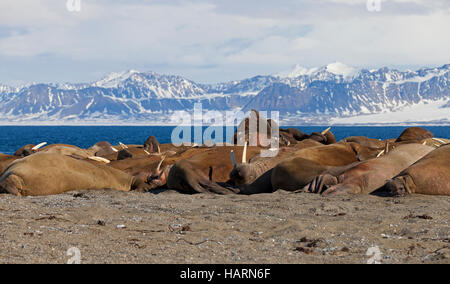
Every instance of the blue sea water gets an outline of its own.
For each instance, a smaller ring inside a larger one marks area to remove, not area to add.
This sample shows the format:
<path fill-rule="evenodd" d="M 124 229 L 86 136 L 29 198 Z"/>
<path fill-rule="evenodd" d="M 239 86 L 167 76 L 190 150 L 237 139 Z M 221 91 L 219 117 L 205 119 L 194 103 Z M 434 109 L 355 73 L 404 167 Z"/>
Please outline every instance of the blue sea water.
<path fill-rule="evenodd" d="M 160 143 L 170 143 L 173 126 L 0 126 L 0 153 L 11 154 L 24 145 L 29 144 L 38 144 L 45 141 L 49 144 L 61 143 L 75 145 L 82 148 L 87 148 L 100 141 L 107 141 L 116 146 L 120 142 L 127 144 L 143 144 L 148 136 L 156 136 Z M 382 139 L 398 137 L 406 127 L 402 126 L 372 126 L 368 127 L 362 126 L 336 126 L 331 128 L 337 140 L 352 136 L 366 136 L 371 138 Z M 450 126 L 429 126 L 431 127 L 424 127 L 434 133 L 435 137 L 445 138 L 450 139 Z M 297 126 L 297 128 L 306 133 L 324 130 L 328 126 Z M 226 137 L 225 131 L 223 137 Z M 192 133 L 192 140 L 194 136 Z"/>

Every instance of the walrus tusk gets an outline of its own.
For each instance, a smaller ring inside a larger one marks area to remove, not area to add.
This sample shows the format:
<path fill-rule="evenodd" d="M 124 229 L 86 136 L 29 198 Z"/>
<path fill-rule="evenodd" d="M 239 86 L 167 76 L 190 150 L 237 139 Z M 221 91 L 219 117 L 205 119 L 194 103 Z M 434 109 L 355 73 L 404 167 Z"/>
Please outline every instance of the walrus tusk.
<path fill-rule="evenodd" d="M 388 154 L 389 152 L 389 143 L 390 142 L 386 141 L 385 148 L 384 152 L 386 153 L 384 154 Z"/>
<path fill-rule="evenodd" d="M 425 140 L 422 144 L 422 145 L 426 145 L 426 141 Z"/>
<path fill-rule="evenodd" d="M 92 156 L 88 157 L 88 159 L 100 162 L 106 163 L 106 164 L 110 163 L 110 160 L 100 157 L 95 156 Z"/>
<path fill-rule="evenodd" d="M 431 138 L 434 140 L 442 144 L 446 144 L 445 141 L 442 140 L 437 138 Z"/>
<path fill-rule="evenodd" d="M 160 169 L 162 164 L 166 157 L 164 156 L 163 156 L 157 167 L 156 172 L 158 175 L 160 173 Z"/>
<path fill-rule="evenodd" d="M 330 132 L 331 127 L 328 128 L 321 132 L 322 135 L 325 135 L 329 130 Z"/>
<path fill-rule="evenodd" d="M 121 149 L 126 149 L 129 147 L 127 146 L 121 142 L 119 142 L 119 145 L 123 148 Z"/>
<path fill-rule="evenodd" d="M 158 144 L 157 147 L 158 154 L 161 154 L 160 147 Z"/>
<path fill-rule="evenodd" d="M 230 153 L 233 166 L 234 167 L 236 167 L 237 163 L 236 164 L 236 159 L 234 153 L 234 152 L 232 149 Z"/>
<path fill-rule="evenodd" d="M 115 148 L 111 146 L 111 148 L 114 152 L 118 152 L 119 151 Z"/>
<path fill-rule="evenodd" d="M 149 152 L 144 149 L 144 151 L 147 155 L 151 155 Z"/>
<path fill-rule="evenodd" d="M 378 158 L 382 155 L 384 154 L 385 150 L 382 150 L 376 157 Z"/>
<path fill-rule="evenodd" d="M 243 151 L 242 160 L 242 164 L 245 164 L 247 159 L 247 143 L 249 142 L 245 142 L 244 148 Z"/>
<path fill-rule="evenodd" d="M 47 144 L 47 142 L 43 142 L 33 147 L 32 150 L 36 151 L 37 150 L 41 148 L 42 147 Z"/>

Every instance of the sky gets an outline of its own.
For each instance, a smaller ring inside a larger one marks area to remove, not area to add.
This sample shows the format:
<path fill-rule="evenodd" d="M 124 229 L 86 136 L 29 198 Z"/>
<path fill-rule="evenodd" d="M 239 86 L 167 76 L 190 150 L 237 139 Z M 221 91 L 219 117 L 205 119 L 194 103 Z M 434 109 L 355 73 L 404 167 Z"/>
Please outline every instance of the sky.
<path fill-rule="evenodd" d="M 109 73 L 131 69 L 181 75 L 196 82 L 211 83 L 242 79 L 257 75 L 273 74 L 290 69 L 297 64 L 310 68 L 323 66 L 333 62 L 342 62 L 348 65 L 361 68 L 377 68 L 385 66 L 401 69 L 416 69 L 426 66 L 441 66 L 450 62 L 450 0 L 215 0 L 81 0 L 80 10 L 70 3 L 79 0 L 0 0 L 0 83 L 14 86 L 32 82 L 91 82 L 99 79 Z M 367 1 L 373 2 L 368 9 Z"/>

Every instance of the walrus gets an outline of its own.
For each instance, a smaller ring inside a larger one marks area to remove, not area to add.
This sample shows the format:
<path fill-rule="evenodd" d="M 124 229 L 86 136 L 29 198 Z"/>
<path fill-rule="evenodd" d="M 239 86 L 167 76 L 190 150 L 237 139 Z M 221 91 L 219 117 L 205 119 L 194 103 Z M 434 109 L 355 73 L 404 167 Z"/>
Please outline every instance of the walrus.
<path fill-rule="evenodd" d="M 69 156 L 80 159 L 86 159 L 91 156 L 95 156 L 94 155 L 93 151 L 85 150 L 78 147 L 72 145 L 62 144 L 53 144 L 40 149 L 39 153 L 51 153 L 64 155 Z"/>
<path fill-rule="evenodd" d="M 373 148 L 382 149 L 385 147 L 386 143 L 386 142 L 376 139 L 369 138 L 364 136 L 350 136 L 352 137 L 347 137 L 337 143 L 339 143 L 352 142 L 357 143 L 363 146 Z"/>
<path fill-rule="evenodd" d="M 401 133 L 401 134 L 396 140 L 395 142 L 398 143 L 402 142 L 405 143 L 411 143 L 418 142 L 425 139 L 434 137 L 434 134 L 427 130 L 423 128 L 419 127 L 410 127 L 406 129 Z"/>
<path fill-rule="evenodd" d="M 272 169 L 278 164 L 284 160 L 292 156 L 295 152 L 299 150 L 313 147 L 322 146 L 322 144 L 316 141 L 310 139 L 306 139 L 299 142 L 291 147 L 283 147 L 279 149 L 277 155 L 274 157 L 265 157 L 257 156 L 251 159 L 249 163 L 246 163 L 246 157 L 243 158 L 243 163 L 237 164 L 232 170 L 229 175 L 231 181 L 233 185 L 240 187 L 244 187 L 250 185 L 257 179 L 261 176 L 268 171 Z M 270 183 L 266 184 L 270 186 Z"/>
<path fill-rule="evenodd" d="M 35 153 L 43 146 L 47 144 L 48 143 L 44 142 L 37 145 L 32 144 L 28 144 L 24 146 L 17 150 L 14 154 L 14 156 L 21 157 L 25 157 Z"/>
<path fill-rule="evenodd" d="M 145 191 L 147 185 L 141 181 L 123 172 L 104 165 L 94 165 L 90 163 L 63 155 L 50 153 L 37 153 L 27 157 L 14 161 L 6 170 L 0 178 L 0 192 L 23 196 L 53 195 L 69 191 L 80 190 L 90 190 L 113 189 L 124 191 L 136 190 Z"/>
<path fill-rule="evenodd" d="M 228 189 L 225 187 L 219 185 L 211 179 L 211 169 L 210 167 L 209 177 L 208 177 L 198 170 L 199 164 L 196 163 L 189 160 L 180 160 L 172 166 L 168 174 L 167 181 L 167 188 L 178 190 L 184 193 L 192 194 L 197 193 L 213 193 L 226 195 L 227 194 L 238 193 L 232 188 Z"/>
<path fill-rule="evenodd" d="M 403 171 L 391 180 L 387 182 L 383 189 L 393 196 L 403 196 L 409 194 L 442 195 L 450 196 L 450 144 L 447 144 L 433 151 Z"/>
<path fill-rule="evenodd" d="M 147 138 L 147 139 L 144 143 L 144 149 L 150 153 L 160 153 L 160 145 L 156 137 L 155 136 L 151 136 Z"/>
<path fill-rule="evenodd" d="M 95 144 L 95 145 L 88 149 L 88 150 L 93 152 L 95 156 L 104 157 L 109 155 L 114 154 L 118 152 L 118 149 L 114 148 L 110 143 L 105 141 L 102 141 Z"/>
<path fill-rule="evenodd" d="M 167 179 L 167 187 L 187 193 L 206 192 L 213 192 L 222 194 L 236 192 L 236 190 L 223 189 L 219 189 L 216 183 L 224 183 L 228 182 L 230 172 L 236 164 L 235 161 L 230 161 L 230 152 L 236 153 L 237 156 L 244 157 L 253 157 L 261 152 L 261 147 L 224 146 L 226 147 L 213 147 L 199 153 L 187 159 L 180 160 L 171 166 L 169 172 Z"/>
<path fill-rule="evenodd" d="M 333 173 L 328 172 L 315 178 L 315 180 L 305 187 L 308 191 L 325 195 L 331 195 L 348 193 L 355 194 L 369 194 L 383 186 L 387 181 L 418 160 L 433 150 L 435 148 L 419 144 L 404 144 L 397 147 L 384 156 L 357 163 L 349 167 L 343 167 L 341 171 L 337 171 Z"/>

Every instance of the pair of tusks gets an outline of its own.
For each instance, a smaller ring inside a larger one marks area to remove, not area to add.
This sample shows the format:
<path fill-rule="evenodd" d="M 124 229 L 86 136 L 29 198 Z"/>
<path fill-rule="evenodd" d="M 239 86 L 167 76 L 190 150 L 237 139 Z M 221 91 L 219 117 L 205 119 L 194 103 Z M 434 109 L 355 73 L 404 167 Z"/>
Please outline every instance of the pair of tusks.
<path fill-rule="evenodd" d="M 380 152 L 377 156 L 377 158 L 378 158 L 384 154 L 388 154 L 389 152 L 389 143 L 387 140 L 385 144 L 385 149 Z"/>
<path fill-rule="evenodd" d="M 158 154 L 161 154 L 160 146 L 158 144 L 157 146 L 157 150 Z M 148 155 L 153 155 L 151 153 L 144 149 L 144 152 Z"/>
<path fill-rule="evenodd" d="M 43 142 L 33 147 L 32 150 L 36 151 L 37 150 L 41 148 L 42 147 L 47 144 L 47 142 Z"/>
<path fill-rule="evenodd" d="M 119 145 L 123 148 L 121 149 L 126 149 L 129 147 L 127 146 L 121 142 L 119 142 Z"/>
<path fill-rule="evenodd" d="M 246 164 L 247 158 L 246 160 L 247 156 L 247 148 L 248 142 L 245 142 L 243 151 L 242 160 L 242 164 Z M 231 158 L 233 166 L 234 167 L 238 166 L 237 165 L 236 159 L 234 153 L 234 152 L 232 149 L 230 153 L 231 154 Z"/>

